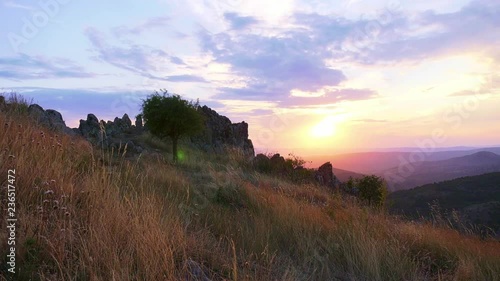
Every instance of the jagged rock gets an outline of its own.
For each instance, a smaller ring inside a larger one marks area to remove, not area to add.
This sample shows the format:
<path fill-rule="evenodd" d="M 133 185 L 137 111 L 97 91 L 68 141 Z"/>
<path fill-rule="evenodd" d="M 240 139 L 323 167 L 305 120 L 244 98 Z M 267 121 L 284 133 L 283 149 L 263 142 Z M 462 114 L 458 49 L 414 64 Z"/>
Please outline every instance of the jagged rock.
<path fill-rule="evenodd" d="M 142 131 L 143 127 L 143 124 L 142 115 L 140 114 L 136 116 L 135 124 L 136 128 L 138 131 Z"/>
<path fill-rule="evenodd" d="M 202 133 L 198 136 L 191 138 L 192 142 L 202 149 L 208 151 L 212 151 L 218 153 L 223 153 L 226 147 L 233 147 L 240 148 L 246 156 L 253 157 L 255 154 L 253 144 L 248 138 L 248 124 L 244 122 L 233 124 L 231 122 L 227 117 L 220 115 L 218 113 L 206 106 L 197 108 L 203 116 L 205 121 L 205 128 Z"/>
<path fill-rule="evenodd" d="M 124 114 L 121 120 L 122 120 L 122 122 L 121 126 L 126 129 L 130 129 L 132 127 L 132 123 L 128 115 L 129 114 Z"/>
<path fill-rule="evenodd" d="M 132 126 L 131 121 L 127 114 L 124 114 L 122 118 L 120 118 L 116 117 L 113 123 L 116 128 L 116 131 L 121 133 L 128 132 L 129 132 Z"/>
<path fill-rule="evenodd" d="M 101 125 L 99 121 L 95 115 L 93 114 L 88 114 L 86 120 L 80 120 L 79 129 L 80 133 L 84 138 L 89 139 L 99 139 L 101 134 Z"/>
<path fill-rule="evenodd" d="M 320 166 L 317 171 L 315 176 L 317 181 L 321 184 L 329 187 L 336 188 L 339 184 L 340 183 L 336 176 L 334 175 L 333 171 L 333 167 L 331 163 L 330 162 L 326 162 L 326 163 Z"/>
<path fill-rule="evenodd" d="M 74 135 L 73 130 L 66 126 L 65 122 L 62 116 L 58 111 L 50 109 L 45 110 L 40 106 L 36 104 L 28 106 L 28 112 L 32 118 L 34 118 L 36 122 L 50 129 L 59 131 L 67 134 Z"/>
<path fill-rule="evenodd" d="M 121 118 L 115 118 L 114 121 L 109 121 L 105 122 L 104 120 L 99 121 L 97 117 L 93 114 L 87 114 L 87 120 L 80 120 L 80 125 L 78 129 L 79 134 L 81 135 L 94 145 L 106 149 L 113 150 L 118 153 L 123 153 L 127 147 L 126 151 L 132 153 L 141 153 L 144 149 L 137 145 L 132 141 L 130 139 L 135 131 L 127 114 L 126 114 Z"/>
<path fill-rule="evenodd" d="M 49 120 L 47 115 L 45 114 L 45 110 L 40 106 L 37 104 L 33 104 L 28 107 L 28 112 L 30 115 L 32 117 L 41 124 L 48 124 Z"/>
<path fill-rule="evenodd" d="M 233 138 L 233 142 L 236 147 L 238 147 L 242 148 L 245 153 L 251 156 L 255 155 L 254 154 L 254 149 L 252 141 L 247 137 L 249 137 L 248 130 L 248 125 L 247 123 L 243 121 L 244 122 L 232 124 Z"/>

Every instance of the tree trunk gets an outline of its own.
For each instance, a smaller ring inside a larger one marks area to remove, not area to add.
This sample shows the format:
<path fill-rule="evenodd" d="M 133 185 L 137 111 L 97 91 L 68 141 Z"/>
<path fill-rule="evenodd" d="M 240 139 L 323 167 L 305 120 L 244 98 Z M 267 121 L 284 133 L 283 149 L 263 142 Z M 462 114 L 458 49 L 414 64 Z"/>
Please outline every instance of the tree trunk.
<path fill-rule="evenodd" d="M 173 137 L 172 140 L 172 145 L 173 159 L 174 163 L 177 163 L 178 159 L 178 137 Z"/>

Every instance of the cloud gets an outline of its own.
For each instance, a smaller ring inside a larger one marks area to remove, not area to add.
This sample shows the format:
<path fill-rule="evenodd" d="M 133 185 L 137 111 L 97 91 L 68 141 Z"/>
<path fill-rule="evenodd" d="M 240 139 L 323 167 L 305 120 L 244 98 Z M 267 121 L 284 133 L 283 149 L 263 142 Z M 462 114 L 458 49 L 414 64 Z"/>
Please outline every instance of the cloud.
<path fill-rule="evenodd" d="M 175 82 L 207 82 L 203 77 L 195 75 L 187 74 L 171 74 L 172 70 L 179 70 L 179 67 L 187 67 L 186 63 L 179 57 L 169 54 L 163 50 L 144 45 L 133 44 L 127 41 L 114 45 L 109 44 L 105 34 L 94 28 L 89 27 L 84 32 L 94 48 L 91 50 L 97 54 L 96 59 L 124 70 L 129 71 L 144 77 L 156 80 Z"/>
<path fill-rule="evenodd" d="M 112 46 L 108 45 L 103 33 L 93 28 L 86 28 L 85 34 L 92 44 L 94 48 L 93 49 L 97 54 L 97 59 L 98 59 L 119 68 L 134 72 L 143 76 L 147 76 L 151 78 L 158 78 L 150 74 L 150 72 L 155 69 L 154 58 L 158 59 L 169 60 L 169 56 L 162 51 L 149 48 L 145 46 L 135 45 L 124 47 Z"/>
<path fill-rule="evenodd" d="M 72 60 L 56 58 L 49 59 L 42 56 L 32 56 L 25 54 L 20 54 L 12 57 L 0 57 L 0 78 L 15 80 L 45 79 L 54 78 L 89 78 L 94 77 L 97 75 L 85 71 L 83 67 L 76 65 Z"/>
<path fill-rule="evenodd" d="M 228 12 L 229 13 L 224 13 L 224 17 L 230 24 L 232 29 L 237 30 L 245 29 L 245 28 L 258 23 L 258 19 L 257 21 L 254 17 L 246 16 L 241 16 L 236 13 L 232 13 Z"/>
<path fill-rule="evenodd" d="M 166 79 L 167 81 L 176 82 L 196 82 L 207 83 L 207 81 L 202 77 L 194 75 L 174 75 L 170 76 L 167 76 Z"/>
<path fill-rule="evenodd" d="M 274 111 L 270 109 L 255 109 L 251 111 L 250 110 L 250 115 L 259 116 L 265 116 L 274 114 Z"/>
<path fill-rule="evenodd" d="M 282 37 L 270 37 L 252 34 L 242 34 L 238 35 L 228 34 L 211 34 L 202 31 L 199 35 L 200 45 L 205 52 L 213 56 L 215 62 L 230 65 L 231 72 L 241 77 L 246 83 L 245 88 L 236 88 L 222 87 L 218 97 L 227 99 L 238 98 L 256 100 L 284 100 L 293 88 L 305 91 L 314 91 L 326 86 L 335 86 L 346 79 L 342 71 L 326 64 L 321 51 L 322 46 L 313 46 L 309 44 L 308 34 L 296 33 L 286 34 Z"/>
<path fill-rule="evenodd" d="M 280 105 L 292 107 L 293 106 L 315 106 L 322 105 L 322 106 L 334 104 L 344 101 L 356 101 L 361 100 L 372 99 L 378 97 L 378 95 L 375 91 L 368 89 L 361 89 L 343 88 L 338 89 L 334 89 L 327 92 L 323 96 L 304 97 L 300 97 L 292 96 L 280 103 Z"/>
<path fill-rule="evenodd" d="M 489 1 L 473 1 L 459 10 L 451 13 L 437 13 L 433 11 L 429 11 L 413 14 L 397 11 L 391 14 L 382 14 L 370 21 L 359 21 L 352 26 L 348 36 L 342 43 L 342 50 L 347 53 L 337 52 L 336 57 L 341 58 L 346 55 L 354 61 L 370 64 L 383 63 L 417 62 L 434 57 L 467 51 L 476 51 L 480 50 L 488 52 L 495 50 L 500 41 L 500 4 Z"/>
<path fill-rule="evenodd" d="M 467 51 L 483 50 L 486 54 L 493 53 L 500 41 L 500 5 L 485 1 L 474 1 L 457 11 L 444 13 L 430 11 L 410 13 L 399 8 L 381 10 L 370 17 L 363 17 L 357 20 L 344 18 L 337 15 L 323 15 L 315 13 L 297 13 L 292 16 L 290 25 L 278 28 L 267 26 L 251 17 L 245 17 L 235 13 L 224 13 L 225 19 L 231 23 L 231 30 L 214 34 L 202 29 L 198 35 L 200 47 L 206 55 L 212 56 L 214 62 L 229 65 L 229 73 L 236 80 L 241 82 L 236 85 L 227 85 L 218 88 L 217 98 L 272 101 L 279 102 L 283 105 L 292 104 L 301 99 L 297 97 L 288 97 L 292 91 L 315 92 L 326 87 L 342 88 L 343 83 L 349 80 L 340 67 L 349 64 L 357 64 L 382 65 L 404 63 L 419 63 L 425 59 Z M 343 100 L 355 100 L 378 97 L 369 89 L 345 89 L 341 99 L 337 98 L 333 95 L 317 98 L 316 101 L 333 102 Z M 251 25 L 251 31 L 244 28 Z"/>
<path fill-rule="evenodd" d="M 184 61 L 180 58 L 175 56 L 171 56 L 170 58 L 170 62 L 174 63 L 175 64 L 181 65 L 185 65 Z"/>
<path fill-rule="evenodd" d="M 123 46 L 111 46 L 107 41 L 104 34 L 96 29 L 88 27 L 84 32 L 91 43 L 93 47 L 93 51 L 97 54 L 96 59 L 100 61 L 105 62 L 121 69 L 126 70 L 151 79 L 167 81 L 170 80 L 162 74 L 166 69 L 169 64 L 183 64 L 183 61 L 179 58 L 168 54 L 162 50 L 143 45 L 131 44 L 127 44 Z"/>
<path fill-rule="evenodd" d="M 386 123 L 389 121 L 385 120 L 371 119 L 357 119 L 352 121 L 355 121 L 353 122 L 368 123 Z"/>
<path fill-rule="evenodd" d="M 137 25 L 133 26 L 126 26 L 124 25 L 116 27 L 112 29 L 113 34 L 118 37 L 123 37 L 129 35 L 139 35 L 145 31 L 149 31 L 156 28 L 167 27 L 171 21 L 170 17 L 154 17 L 147 20 Z"/>

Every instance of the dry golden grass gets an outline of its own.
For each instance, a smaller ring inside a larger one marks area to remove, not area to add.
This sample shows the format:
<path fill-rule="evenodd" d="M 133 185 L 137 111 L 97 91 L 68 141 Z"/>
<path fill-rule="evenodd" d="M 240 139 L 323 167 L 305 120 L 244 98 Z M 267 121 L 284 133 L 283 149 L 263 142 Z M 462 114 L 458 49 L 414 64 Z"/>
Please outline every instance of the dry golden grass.
<path fill-rule="evenodd" d="M 451 229 L 440 229 L 396 220 L 381 212 L 359 206 L 355 201 L 312 185 L 297 185 L 252 171 L 243 164 L 245 160 L 241 154 L 234 153 L 227 157 L 209 155 L 189 150 L 184 164 L 172 165 L 158 154 L 146 154 L 137 159 L 130 160 L 96 151 L 83 140 L 54 133 L 37 126 L 22 113 L 0 113 L 0 181 L 4 187 L 8 169 L 16 168 L 18 215 L 17 251 L 18 259 L 16 280 L 201 280 L 205 277 L 215 280 L 500 280 L 500 243 L 461 235 Z M 6 244 L 2 242 L 1 256 L 5 258 Z M 6 242 L 6 233 L 1 231 L 0 240 Z M 7 216 L 2 201 L 2 219 Z M 6 279 L 7 272 L 1 270 L 2 278 Z"/>

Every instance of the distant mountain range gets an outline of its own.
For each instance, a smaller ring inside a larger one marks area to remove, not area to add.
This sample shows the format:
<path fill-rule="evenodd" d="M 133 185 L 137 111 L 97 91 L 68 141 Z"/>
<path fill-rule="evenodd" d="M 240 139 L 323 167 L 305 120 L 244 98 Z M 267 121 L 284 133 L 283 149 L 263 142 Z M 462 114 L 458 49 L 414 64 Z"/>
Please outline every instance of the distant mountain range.
<path fill-rule="evenodd" d="M 411 218 L 420 218 L 418 217 L 430 218 L 431 214 L 429 204 L 436 200 L 441 208 L 445 211 L 456 210 L 467 217 L 469 221 L 475 224 L 480 224 L 487 225 L 500 234 L 500 172 L 497 172 L 480 175 L 460 178 L 448 181 L 425 185 L 407 190 L 403 190 L 391 193 L 388 197 L 389 206 L 392 213 L 401 214 Z M 495 161 L 496 157 L 482 153 L 466 159 L 483 161 L 483 157 L 491 157 L 491 161 Z"/>
<path fill-rule="evenodd" d="M 384 177 L 388 183 L 388 186 L 391 191 L 407 189 L 426 184 L 448 180 L 462 177 L 479 175 L 487 173 L 500 171 L 500 155 L 490 152 L 482 151 L 470 155 L 437 161 L 427 161 L 404 165 L 402 165 L 377 173 L 380 176 Z"/>
<path fill-rule="evenodd" d="M 379 173 L 397 166 L 404 161 L 408 161 L 412 155 L 415 160 L 420 160 L 418 153 L 419 152 L 418 148 L 411 148 L 415 151 L 408 151 L 410 148 L 400 148 L 405 151 L 373 152 L 365 152 L 329 155 L 313 155 L 304 157 L 307 161 L 311 161 L 311 167 L 318 167 L 329 160 L 335 168 L 341 169 L 363 174 L 370 174 Z M 419 155 L 425 155 L 423 161 L 439 161 L 469 155 L 483 151 L 495 153 L 500 155 L 500 147 L 478 148 L 466 150 L 464 147 L 456 147 L 452 150 L 442 151 L 442 148 L 436 150 L 432 153 Z"/>
<path fill-rule="evenodd" d="M 389 190 L 393 191 L 407 189 L 426 184 L 443 181 L 466 176 L 471 176 L 500 171 L 500 147 L 483 148 L 479 149 L 465 150 L 465 147 L 456 147 L 457 150 L 449 151 L 439 151 L 428 154 L 416 151 L 412 152 L 369 152 L 342 154 L 330 156 L 311 156 L 305 159 L 311 161 L 313 167 L 324 161 L 330 161 L 337 171 L 336 175 L 342 181 L 346 181 L 351 175 L 355 178 L 368 174 L 373 174 L 384 177 L 388 183 Z"/>

